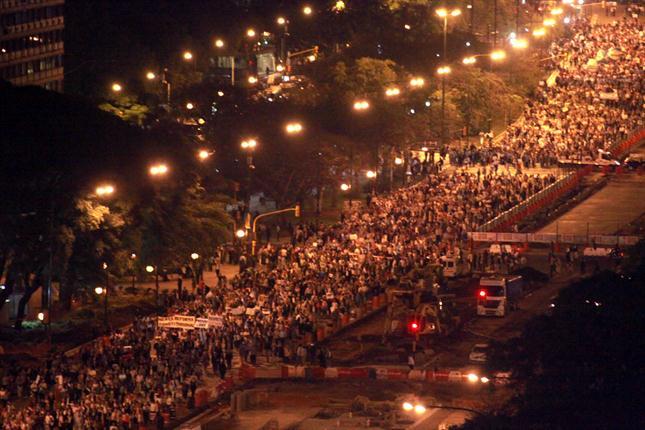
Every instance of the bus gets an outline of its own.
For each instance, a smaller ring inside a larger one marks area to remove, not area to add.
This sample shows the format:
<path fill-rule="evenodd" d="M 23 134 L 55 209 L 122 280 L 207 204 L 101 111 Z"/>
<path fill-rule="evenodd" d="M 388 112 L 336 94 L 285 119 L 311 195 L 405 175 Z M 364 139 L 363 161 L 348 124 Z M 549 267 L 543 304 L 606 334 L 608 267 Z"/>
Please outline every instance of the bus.
<path fill-rule="evenodd" d="M 515 308 L 522 295 L 523 289 L 523 281 L 521 276 L 494 276 L 480 279 L 479 286 L 477 293 L 477 316 L 494 316 L 503 317 L 511 310 Z"/>

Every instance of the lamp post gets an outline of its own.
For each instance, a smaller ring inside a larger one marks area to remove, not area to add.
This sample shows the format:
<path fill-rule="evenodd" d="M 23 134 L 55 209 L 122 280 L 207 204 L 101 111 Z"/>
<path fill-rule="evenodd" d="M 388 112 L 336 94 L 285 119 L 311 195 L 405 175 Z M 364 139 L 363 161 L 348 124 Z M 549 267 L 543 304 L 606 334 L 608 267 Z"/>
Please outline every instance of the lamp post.
<path fill-rule="evenodd" d="M 108 267 L 107 263 L 103 262 L 102 267 L 105 273 L 105 288 L 98 286 L 95 289 L 95 293 L 100 296 L 100 295 L 104 295 L 104 324 L 106 332 L 107 332 L 109 328 L 108 313 L 108 300 L 109 280 L 109 276 Z"/>
<path fill-rule="evenodd" d="M 135 288 L 136 276 L 135 263 L 136 257 L 137 257 L 135 253 L 132 253 L 130 257 L 131 258 L 132 272 L 132 285 L 133 291 Z"/>
<path fill-rule="evenodd" d="M 436 14 L 443 19 L 443 61 L 446 61 L 447 53 L 447 26 L 449 17 L 456 17 L 461 15 L 461 9 L 456 9 L 448 10 L 444 8 L 440 8 L 436 10 Z"/>
<path fill-rule="evenodd" d="M 193 289 L 195 289 L 199 280 L 197 269 L 197 261 L 200 257 L 198 253 L 194 252 L 193 251 L 190 256 L 193 263 Z"/>
<path fill-rule="evenodd" d="M 289 35 L 288 30 L 289 21 L 286 17 L 279 16 L 276 21 L 278 25 L 282 26 L 283 32 L 282 32 L 280 52 L 280 58 L 283 64 L 286 64 L 286 40 Z"/>
<path fill-rule="evenodd" d="M 446 143 L 446 138 L 445 115 L 445 87 L 446 75 L 451 74 L 451 68 L 448 66 L 443 66 L 438 68 L 437 72 L 441 79 L 441 152 L 443 153 Z"/>
<path fill-rule="evenodd" d="M 145 269 L 147 273 L 151 273 L 154 272 L 155 274 L 155 305 L 159 304 L 158 303 L 159 295 L 159 285 L 158 268 L 157 266 L 147 265 Z"/>

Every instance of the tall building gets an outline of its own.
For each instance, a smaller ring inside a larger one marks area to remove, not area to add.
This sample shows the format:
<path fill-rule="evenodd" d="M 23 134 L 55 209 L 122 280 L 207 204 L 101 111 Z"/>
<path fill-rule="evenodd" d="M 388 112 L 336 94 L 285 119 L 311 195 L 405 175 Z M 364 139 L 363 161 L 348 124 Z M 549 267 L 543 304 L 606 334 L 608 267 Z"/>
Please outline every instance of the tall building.
<path fill-rule="evenodd" d="M 16 85 L 38 85 L 54 91 L 63 91 L 63 84 L 64 72 L 63 66 L 64 44 L 64 0 L 0 0 L 0 78 L 8 81 Z"/>

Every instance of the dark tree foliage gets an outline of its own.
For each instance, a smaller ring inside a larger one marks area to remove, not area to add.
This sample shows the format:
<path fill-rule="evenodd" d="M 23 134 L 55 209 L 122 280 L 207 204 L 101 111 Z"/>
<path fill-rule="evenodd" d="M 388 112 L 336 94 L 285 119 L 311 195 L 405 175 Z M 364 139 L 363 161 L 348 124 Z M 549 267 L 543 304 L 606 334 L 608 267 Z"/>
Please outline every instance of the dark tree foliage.
<path fill-rule="evenodd" d="M 102 276 L 101 264 L 107 262 L 113 275 L 122 273 L 130 252 L 155 248 L 149 244 L 157 239 L 149 234 L 152 224 L 159 228 L 165 241 L 174 245 L 164 248 L 165 255 L 156 257 L 162 262 L 175 263 L 179 253 L 190 249 L 208 254 L 202 247 L 204 243 L 214 243 L 225 234 L 226 217 L 214 197 L 196 187 L 194 151 L 172 125 L 162 124 L 149 131 L 131 126 L 109 113 L 101 111 L 84 101 L 34 87 L 18 88 L 5 84 L 0 89 L 1 132 L 0 193 L 2 197 L 0 241 L 0 275 L 7 287 L 0 292 L 0 306 L 4 305 L 6 297 L 15 291 L 23 291 L 16 325 L 20 326 L 25 303 L 50 277 L 61 284 L 61 298 L 67 305 L 73 292 L 80 287 L 89 286 Z M 149 164 L 162 160 L 172 167 L 169 176 L 159 181 L 152 181 L 147 172 Z M 118 193 L 107 201 L 95 195 L 95 187 L 106 182 L 113 183 Z M 167 207 L 155 217 L 144 216 L 159 207 Z M 172 227 L 175 220 L 180 220 L 182 229 Z"/>

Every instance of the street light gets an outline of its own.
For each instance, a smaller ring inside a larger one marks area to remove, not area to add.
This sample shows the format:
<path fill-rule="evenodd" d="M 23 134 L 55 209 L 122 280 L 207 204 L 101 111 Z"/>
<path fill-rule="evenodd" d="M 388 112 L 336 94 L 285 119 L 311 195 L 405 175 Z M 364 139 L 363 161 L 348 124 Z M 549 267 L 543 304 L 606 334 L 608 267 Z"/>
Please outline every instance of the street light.
<path fill-rule="evenodd" d="M 254 38 L 256 35 L 256 33 L 254 29 L 252 28 L 248 28 L 246 34 L 249 38 Z"/>
<path fill-rule="evenodd" d="M 528 46 L 528 41 L 525 39 L 512 39 L 511 42 L 511 46 L 516 49 L 526 49 Z"/>
<path fill-rule="evenodd" d="M 419 415 L 424 414 L 426 411 L 426 407 L 420 404 L 418 404 L 414 406 L 414 412 Z"/>
<path fill-rule="evenodd" d="M 258 81 L 257 77 L 253 76 L 249 76 L 248 79 L 249 84 L 253 84 L 252 85 L 257 83 Z"/>
<path fill-rule="evenodd" d="M 155 303 L 158 304 L 159 292 L 159 285 L 158 268 L 157 266 L 147 265 L 145 269 L 147 273 L 155 273 Z"/>
<path fill-rule="evenodd" d="M 496 50 L 492 52 L 491 52 L 490 56 L 492 61 L 500 61 L 506 58 L 506 52 L 502 50 Z"/>
<path fill-rule="evenodd" d="M 368 170 L 367 172 L 366 170 L 366 176 L 368 179 L 372 179 L 376 178 L 377 174 L 376 172 L 372 170 Z"/>
<path fill-rule="evenodd" d="M 215 47 L 219 48 L 223 48 L 225 44 L 223 40 L 221 39 L 216 39 L 214 43 Z"/>
<path fill-rule="evenodd" d="M 208 151 L 204 149 L 202 149 L 198 151 L 198 158 L 202 161 L 204 161 L 210 157 L 211 153 Z"/>
<path fill-rule="evenodd" d="M 278 64 L 276 67 L 276 71 L 279 72 L 283 72 L 285 69 L 283 65 L 282 64 Z"/>
<path fill-rule="evenodd" d="M 404 162 L 404 160 L 400 157 L 395 157 L 394 161 L 395 165 L 399 165 L 399 166 L 403 164 Z"/>
<path fill-rule="evenodd" d="M 155 73 L 151 71 L 148 71 L 146 74 L 146 78 L 149 80 L 154 80 L 156 77 Z"/>
<path fill-rule="evenodd" d="M 105 197 L 110 195 L 114 193 L 116 188 L 112 185 L 108 184 L 105 185 L 101 185 L 96 187 L 95 190 L 95 194 L 99 197 Z"/>
<path fill-rule="evenodd" d="M 193 251 L 190 256 L 192 260 L 196 260 L 200 257 L 198 253 L 194 252 Z"/>
<path fill-rule="evenodd" d="M 408 412 L 413 410 L 414 409 L 414 405 L 409 402 L 404 402 L 402 406 L 403 409 Z"/>
<path fill-rule="evenodd" d="M 350 190 L 351 189 L 351 185 L 346 183 L 342 183 L 340 186 L 341 191 L 343 191 L 345 192 Z"/>
<path fill-rule="evenodd" d="M 303 127 L 301 123 L 297 122 L 291 122 L 293 123 L 288 123 L 285 127 L 286 132 L 289 134 L 298 134 L 302 132 L 303 131 Z"/>
<path fill-rule="evenodd" d="M 423 78 L 419 77 L 415 77 L 410 80 L 410 86 L 414 88 L 419 88 L 424 86 L 425 84 L 425 82 Z"/>
<path fill-rule="evenodd" d="M 111 85 L 111 90 L 116 93 L 117 93 L 121 92 L 123 88 L 122 85 L 116 82 Z"/>
<path fill-rule="evenodd" d="M 366 100 L 358 100 L 354 102 L 353 106 L 354 110 L 360 111 L 367 110 L 370 106 L 369 102 Z"/>
<path fill-rule="evenodd" d="M 469 373 L 467 376 L 468 381 L 472 383 L 478 382 L 479 378 L 476 374 L 472 373 Z"/>
<path fill-rule="evenodd" d="M 169 169 L 167 165 L 165 164 L 156 164 L 149 167 L 149 174 L 152 176 L 162 176 L 168 173 Z"/>
<path fill-rule="evenodd" d="M 471 65 L 476 63 L 476 61 L 477 61 L 475 56 L 468 56 L 470 57 L 465 57 L 462 61 L 463 64 L 466 65 Z"/>
<path fill-rule="evenodd" d="M 191 102 L 187 102 L 186 105 L 186 109 L 191 110 L 194 108 L 194 104 Z"/>
<path fill-rule="evenodd" d="M 246 235 L 246 234 L 245 230 L 242 229 L 238 229 L 235 234 L 237 238 L 241 239 L 245 237 Z"/>
<path fill-rule="evenodd" d="M 185 61 L 191 61 L 193 59 L 193 55 L 192 52 L 188 51 L 184 51 L 182 56 Z"/>
<path fill-rule="evenodd" d="M 446 143 L 446 138 L 445 115 L 445 76 L 451 73 L 451 68 L 448 66 L 442 66 L 437 69 L 437 73 L 441 78 L 441 140 L 442 148 L 444 148 Z"/>
<path fill-rule="evenodd" d="M 552 27 L 556 25 L 556 20 L 552 18 L 548 18 L 543 21 L 543 25 L 547 27 Z"/>
<path fill-rule="evenodd" d="M 246 139 L 248 140 L 243 140 L 240 145 L 242 149 L 249 150 L 254 150 L 257 145 L 257 141 L 254 139 Z"/>
<path fill-rule="evenodd" d="M 284 17 L 278 17 L 276 20 L 277 24 L 280 25 L 284 25 L 288 22 L 287 21 Z"/>
<path fill-rule="evenodd" d="M 332 8 L 333 11 L 338 13 L 343 11 L 346 9 L 346 5 L 344 1 L 342 0 L 337 0 L 335 4 Z"/>
<path fill-rule="evenodd" d="M 390 87 L 385 90 L 385 96 L 388 97 L 394 97 L 400 95 L 400 89 L 396 87 Z"/>
<path fill-rule="evenodd" d="M 309 6 L 307 5 L 303 7 L 303 14 L 307 16 L 311 15 L 313 13 L 313 9 Z"/>
<path fill-rule="evenodd" d="M 436 14 L 443 19 L 443 61 L 447 58 L 447 26 L 449 17 L 456 17 L 461 15 L 461 9 L 456 9 L 448 10 L 444 8 L 440 8 L 436 10 Z"/>
<path fill-rule="evenodd" d="M 109 281 L 109 277 L 108 266 L 106 262 L 102 262 L 102 267 L 105 272 L 105 289 L 99 286 L 95 288 L 95 293 L 99 296 L 103 294 L 104 296 L 104 319 L 105 329 L 107 330 L 109 325 L 108 318 L 108 299 Z"/>

